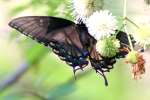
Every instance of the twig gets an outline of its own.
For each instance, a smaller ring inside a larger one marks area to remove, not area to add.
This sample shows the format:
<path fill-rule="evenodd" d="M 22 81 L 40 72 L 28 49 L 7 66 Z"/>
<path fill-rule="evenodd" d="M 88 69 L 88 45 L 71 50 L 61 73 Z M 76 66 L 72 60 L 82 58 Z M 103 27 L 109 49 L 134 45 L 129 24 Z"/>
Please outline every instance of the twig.
<path fill-rule="evenodd" d="M 23 62 L 19 67 L 19 68 L 15 73 L 5 80 L 1 82 L 0 83 L 0 92 L 1 92 L 5 89 L 14 84 L 15 82 L 19 80 L 22 75 L 24 75 L 24 73 L 28 70 L 29 66 L 27 62 Z"/>
<path fill-rule="evenodd" d="M 36 91 L 30 90 L 25 90 L 27 91 L 23 91 L 28 95 L 34 96 L 41 100 L 47 100 L 49 99 L 45 96 L 41 94 Z"/>
<path fill-rule="evenodd" d="M 132 41 L 130 37 L 130 35 L 128 31 L 127 30 L 127 25 L 126 27 L 127 23 L 127 0 L 124 0 L 124 5 L 123 12 L 124 22 L 123 20 L 124 29 L 127 35 L 129 43 L 131 50 L 135 50 L 133 48 Z"/>
<path fill-rule="evenodd" d="M 126 20 L 132 24 L 137 28 L 139 29 L 140 28 L 137 24 L 127 17 L 125 17 L 125 21 Z"/>

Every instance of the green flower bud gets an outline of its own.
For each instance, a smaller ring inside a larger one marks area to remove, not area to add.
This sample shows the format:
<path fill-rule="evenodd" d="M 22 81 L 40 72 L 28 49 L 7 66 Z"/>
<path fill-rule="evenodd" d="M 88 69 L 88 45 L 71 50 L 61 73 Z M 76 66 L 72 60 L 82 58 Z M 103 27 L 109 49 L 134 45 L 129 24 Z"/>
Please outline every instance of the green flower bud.
<path fill-rule="evenodd" d="M 110 58 L 115 56 L 119 50 L 120 45 L 119 41 L 115 38 L 114 37 L 111 37 L 107 38 L 102 39 L 104 40 L 99 40 L 96 45 L 96 47 L 98 51 L 103 57 L 107 57 Z"/>
<path fill-rule="evenodd" d="M 127 61 L 132 62 L 130 63 L 134 64 L 138 62 L 137 51 L 131 51 L 131 53 L 130 51 L 126 57 Z"/>

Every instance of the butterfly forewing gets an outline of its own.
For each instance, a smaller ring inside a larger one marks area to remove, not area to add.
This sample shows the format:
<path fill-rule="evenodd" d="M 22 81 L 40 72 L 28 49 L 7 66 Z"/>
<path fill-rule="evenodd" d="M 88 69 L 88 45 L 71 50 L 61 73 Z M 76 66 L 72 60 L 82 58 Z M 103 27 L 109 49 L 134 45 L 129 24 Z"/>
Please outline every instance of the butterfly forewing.
<path fill-rule="evenodd" d="M 13 20 L 9 23 L 10 26 L 16 29 L 22 33 L 33 38 L 34 39 L 45 40 L 43 39 L 53 31 L 58 29 L 66 27 L 74 24 L 74 23 L 68 20 L 63 19 L 54 17 L 40 16 L 25 16 L 27 17 L 23 17 L 17 18 Z"/>
<path fill-rule="evenodd" d="M 80 40 L 78 29 L 76 28 L 76 24 L 74 24 L 74 22 L 64 19 L 60 18 L 44 16 L 25 16 L 27 17 L 23 17 L 17 18 L 13 20 L 9 23 L 9 25 L 27 36 L 32 37 L 30 38 L 35 39 L 39 42 L 45 43 L 43 44 L 47 46 L 49 45 L 52 48 L 54 53 L 58 55 L 61 59 L 65 61 L 70 65 L 74 67 L 77 66 L 81 66 L 85 64 L 87 64 L 86 58 L 89 55 L 85 55 L 87 56 L 85 57 L 81 57 L 84 56 L 84 52 L 82 44 Z"/>

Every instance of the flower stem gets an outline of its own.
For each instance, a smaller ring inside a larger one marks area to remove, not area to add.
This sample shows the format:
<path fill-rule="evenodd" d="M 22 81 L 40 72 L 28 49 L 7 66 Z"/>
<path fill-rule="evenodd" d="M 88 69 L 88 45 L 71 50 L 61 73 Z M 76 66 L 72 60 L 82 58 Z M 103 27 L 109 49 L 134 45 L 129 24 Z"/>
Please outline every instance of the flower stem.
<path fill-rule="evenodd" d="M 127 30 L 127 25 L 126 27 L 127 23 L 127 0 L 124 0 L 124 5 L 123 12 L 123 16 L 124 20 L 123 21 L 124 29 L 127 35 L 130 47 L 131 51 L 135 50 L 133 48 L 133 47 L 132 43 L 129 32 Z"/>
<path fill-rule="evenodd" d="M 126 20 L 132 24 L 137 28 L 139 29 L 140 27 L 130 19 L 127 17 L 123 20 Z"/>

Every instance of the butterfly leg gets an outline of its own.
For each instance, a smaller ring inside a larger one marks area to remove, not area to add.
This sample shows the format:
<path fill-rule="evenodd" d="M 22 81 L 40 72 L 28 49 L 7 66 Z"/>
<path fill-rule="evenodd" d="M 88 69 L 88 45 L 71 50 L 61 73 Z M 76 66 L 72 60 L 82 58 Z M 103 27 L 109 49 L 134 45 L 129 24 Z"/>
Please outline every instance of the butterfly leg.
<path fill-rule="evenodd" d="M 79 67 L 80 68 L 75 68 L 78 66 L 74 67 L 73 68 L 73 72 L 75 80 L 77 79 L 76 76 L 76 71 L 80 70 L 84 70 Z"/>
<path fill-rule="evenodd" d="M 76 76 L 76 71 L 77 71 L 73 66 L 73 72 L 75 81 L 77 79 Z"/>
<path fill-rule="evenodd" d="M 76 80 L 76 76 L 75 73 L 76 75 L 76 71 L 81 70 L 83 71 L 84 67 L 86 67 L 88 64 L 88 60 L 87 62 L 84 58 L 84 60 L 79 60 L 75 63 L 72 64 L 74 76 Z"/>
<path fill-rule="evenodd" d="M 96 72 L 98 72 L 102 77 L 103 75 L 104 81 L 106 86 L 108 86 L 108 82 L 106 77 L 103 71 L 101 70 L 96 70 Z"/>
<path fill-rule="evenodd" d="M 107 72 L 111 71 L 109 70 L 113 68 L 113 64 L 116 62 L 115 58 L 108 59 L 104 58 L 102 59 L 104 60 L 96 60 L 91 58 L 90 60 L 91 62 L 92 67 L 95 69 L 96 73 L 99 73 L 104 79 L 105 85 L 108 86 L 108 82 L 106 77 L 104 73 Z"/>

